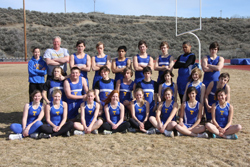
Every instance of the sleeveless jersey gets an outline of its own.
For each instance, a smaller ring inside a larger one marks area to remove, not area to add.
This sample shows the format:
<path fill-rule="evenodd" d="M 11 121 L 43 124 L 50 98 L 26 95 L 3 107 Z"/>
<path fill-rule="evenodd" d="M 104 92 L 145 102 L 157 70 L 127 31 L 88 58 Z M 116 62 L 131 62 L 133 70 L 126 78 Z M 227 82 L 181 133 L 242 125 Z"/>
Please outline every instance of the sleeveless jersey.
<path fill-rule="evenodd" d="M 84 110 L 85 114 L 85 118 L 86 124 L 88 127 L 91 123 L 94 117 L 94 115 L 96 108 L 96 103 L 95 100 L 92 108 L 89 108 L 86 101 L 85 104 L 85 112 Z"/>
<path fill-rule="evenodd" d="M 184 123 L 189 126 L 192 126 L 196 121 L 198 116 L 199 110 L 199 102 L 197 102 L 196 106 L 193 108 L 189 107 L 187 100 L 185 103 L 186 105 L 184 112 Z"/>
<path fill-rule="evenodd" d="M 109 110 L 110 120 L 115 124 L 117 124 L 120 119 L 120 102 L 118 102 L 117 107 L 115 109 L 111 107 L 111 105 L 109 102 L 108 106 Z"/>
<path fill-rule="evenodd" d="M 165 83 L 162 84 L 161 97 L 165 96 L 164 95 L 164 92 L 167 87 L 170 87 L 173 93 L 172 100 L 174 100 L 174 95 L 175 91 L 174 87 L 175 89 L 175 84 L 173 81 L 172 86 L 170 85 L 168 85 Z"/>
<path fill-rule="evenodd" d="M 173 99 L 172 101 L 168 107 L 166 106 L 166 102 L 163 103 L 161 113 L 161 120 L 163 124 L 166 122 L 170 115 L 173 109 L 174 101 Z M 176 120 L 175 115 L 172 120 L 173 121 L 175 121 Z"/>
<path fill-rule="evenodd" d="M 193 82 L 192 82 L 188 85 L 188 89 L 189 87 L 193 87 L 191 86 L 195 87 L 197 91 L 196 99 L 199 103 L 200 101 L 201 94 L 201 90 L 202 82 L 201 82 L 196 86 L 193 86 L 193 84 Z"/>
<path fill-rule="evenodd" d="M 73 56 L 74 54 L 74 64 L 78 66 L 86 65 L 87 63 L 87 54 L 85 54 L 85 56 L 81 59 L 80 60 L 74 52 Z M 86 78 L 87 78 L 87 72 L 86 71 L 82 71 L 81 69 L 81 75 L 79 76 Z"/>
<path fill-rule="evenodd" d="M 126 59 L 123 61 L 118 61 L 118 58 L 115 59 L 116 65 L 116 67 L 119 68 L 123 68 L 127 66 L 127 62 L 128 58 L 124 58 Z M 116 73 L 115 76 L 115 81 L 120 80 L 118 79 L 123 79 L 124 77 L 122 73 Z"/>
<path fill-rule="evenodd" d="M 135 115 L 138 120 L 142 122 L 145 120 L 146 114 L 146 104 L 145 102 L 141 108 L 136 101 L 135 99 L 134 103 Z"/>
<path fill-rule="evenodd" d="M 230 106 L 231 105 L 227 102 L 225 107 L 223 108 L 220 107 L 219 102 L 216 102 L 216 106 L 215 115 L 216 121 L 219 125 L 219 126 L 223 128 L 227 125 L 228 121 L 229 112 Z"/>
<path fill-rule="evenodd" d="M 153 100 L 154 96 L 154 82 L 156 81 L 151 80 L 150 83 L 144 83 L 142 80 L 141 84 L 141 88 L 143 89 L 145 100 L 147 100 L 149 103 L 150 104 L 154 102 Z"/>
<path fill-rule="evenodd" d="M 37 109 L 34 109 L 32 105 L 33 103 L 32 102 L 29 104 L 28 111 L 27 123 L 26 126 L 27 126 L 35 120 L 37 119 L 42 109 L 42 103 L 40 103 Z"/>
<path fill-rule="evenodd" d="M 52 95 L 54 90 L 56 89 L 60 89 L 62 93 L 62 100 L 65 101 L 66 101 L 66 96 L 64 91 L 63 86 L 64 81 L 60 81 L 50 80 L 50 86 L 48 98 L 50 101 L 53 101 Z"/>
<path fill-rule="evenodd" d="M 50 116 L 51 122 L 57 126 L 59 126 L 63 118 L 63 112 L 64 108 L 63 110 L 63 104 L 61 100 L 59 109 L 56 109 L 53 104 L 54 103 L 51 103 L 50 112 Z"/>
<path fill-rule="evenodd" d="M 103 58 L 99 58 L 96 56 L 95 55 L 95 60 L 96 64 L 103 65 L 105 65 L 107 62 L 107 56 L 106 54 Z M 95 75 L 93 80 L 93 84 L 92 88 L 94 89 L 95 83 L 101 79 L 103 78 L 99 75 L 99 70 L 97 71 L 95 71 Z"/>
<path fill-rule="evenodd" d="M 70 86 L 72 96 L 73 95 L 82 95 L 82 86 L 83 88 L 82 81 L 82 77 L 79 77 L 79 79 L 78 83 L 74 84 L 72 82 L 70 79 L 71 78 L 67 78 L 68 81 Z M 67 99 L 67 103 L 71 103 L 81 101 L 83 100 L 81 99 L 76 100 L 72 99 Z"/>
<path fill-rule="evenodd" d="M 104 101 L 107 97 L 114 89 L 114 81 L 113 79 L 109 79 L 112 80 L 108 83 L 104 83 L 103 80 L 99 80 L 99 91 L 100 89 L 99 93 L 100 101 Z"/>
<path fill-rule="evenodd" d="M 147 56 L 147 58 L 142 58 L 137 54 L 138 65 L 148 65 L 150 60 L 150 55 Z M 143 80 L 144 78 L 143 71 L 135 71 L 135 82 L 137 83 Z"/>
<path fill-rule="evenodd" d="M 171 55 L 167 56 L 169 57 L 164 58 L 163 59 L 161 54 L 158 59 L 158 64 L 160 67 L 165 66 L 169 66 L 170 62 Z M 164 72 L 165 71 L 159 71 L 158 73 L 158 77 L 157 81 L 159 84 L 163 82 L 165 82 L 161 80 L 161 77 Z"/>
<path fill-rule="evenodd" d="M 204 75 L 203 82 L 205 85 L 207 87 L 211 81 L 217 81 L 219 80 L 220 72 L 221 71 L 213 71 L 211 72 L 205 72 Z M 207 55 L 208 62 L 206 63 L 213 65 L 217 65 L 219 62 L 220 57 L 218 55 L 213 61 L 209 55 Z"/>
<path fill-rule="evenodd" d="M 131 82 L 131 84 L 127 85 L 123 83 L 123 79 L 120 79 L 121 82 L 120 87 L 119 98 L 121 103 L 122 103 L 126 100 L 131 101 L 133 97 L 132 98 L 132 93 L 133 89 L 134 81 Z"/>

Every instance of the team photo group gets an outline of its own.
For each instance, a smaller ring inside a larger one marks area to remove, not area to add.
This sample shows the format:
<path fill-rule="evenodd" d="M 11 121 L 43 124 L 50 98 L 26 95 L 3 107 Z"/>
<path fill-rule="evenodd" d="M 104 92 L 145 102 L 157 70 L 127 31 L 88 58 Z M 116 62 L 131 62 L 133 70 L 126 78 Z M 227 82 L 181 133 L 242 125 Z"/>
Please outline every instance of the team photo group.
<path fill-rule="evenodd" d="M 33 56 L 28 64 L 30 102 L 24 105 L 22 123 L 12 123 L 10 128 L 14 133 L 9 135 L 10 140 L 20 139 L 30 137 L 35 139 L 48 138 L 56 136 L 65 136 L 91 134 L 112 134 L 117 132 L 128 133 L 162 134 L 168 137 L 181 136 L 189 136 L 203 138 L 214 138 L 237 139 L 236 133 L 242 129 L 241 125 L 232 125 L 234 111 L 230 101 L 230 87 L 228 83 L 230 79 L 230 74 L 220 72 L 224 65 L 224 58 L 217 55 L 220 45 L 216 42 L 212 42 L 209 47 L 210 55 L 202 56 L 201 67 L 195 62 L 196 57 L 191 51 L 191 42 L 182 42 L 183 54 L 176 59 L 168 53 L 169 45 L 166 41 L 160 42 L 159 47 L 162 53 L 154 60 L 147 52 L 148 46 L 146 41 L 142 40 L 138 43 L 139 53 L 131 59 L 126 57 L 127 46 L 119 46 L 117 50 L 118 57 L 113 59 L 104 53 L 105 44 L 101 42 L 96 43 L 97 55 L 92 57 L 85 53 L 85 41 L 81 40 L 76 42 L 76 53 L 69 55 L 67 48 L 61 48 L 61 38 L 57 35 L 53 40 L 53 48 L 47 49 L 42 57 L 40 48 L 33 48 Z M 93 81 L 88 79 L 88 74 L 91 70 L 95 72 Z M 158 77 L 157 81 L 152 80 L 153 71 L 158 71 Z M 173 69 L 178 69 L 178 77 L 172 73 Z M 66 74 L 68 64 L 70 68 L 70 74 Z M 110 73 L 116 74 L 114 79 L 110 77 Z M 173 77 L 177 77 L 177 83 L 173 82 Z"/>

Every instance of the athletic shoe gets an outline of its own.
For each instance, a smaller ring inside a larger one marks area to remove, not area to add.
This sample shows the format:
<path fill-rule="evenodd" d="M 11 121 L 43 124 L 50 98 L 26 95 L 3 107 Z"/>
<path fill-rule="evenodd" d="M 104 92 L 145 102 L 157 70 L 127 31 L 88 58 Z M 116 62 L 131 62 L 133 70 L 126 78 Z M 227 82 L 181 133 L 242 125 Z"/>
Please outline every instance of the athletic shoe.
<path fill-rule="evenodd" d="M 51 138 L 51 135 L 49 134 L 44 133 L 40 133 L 38 138 L 40 139 L 43 138 L 47 139 Z"/>
<path fill-rule="evenodd" d="M 10 134 L 9 136 L 9 140 L 17 140 L 17 139 L 21 140 L 22 138 L 22 134 Z"/>
<path fill-rule="evenodd" d="M 86 133 L 84 131 L 76 130 L 74 130 L 74 135 L 84 135 Z"/>
<path fill-rule="evenodd" d="M 66 136 L 66 137 L 70 137 L 71 133 L 70 135 L 70 131 L 67 131 Z"/>
<path fill-rule="evenodd" d="M 31 135 L 30 133 L 30 138 L 38 139 L 39 135 L 39 133 L 32 133 Z"/>
<path fill-rule="evenodd" d="M 215 134 L 212 134 L 212 138 L 223 138 Z"/>
<path fill-rule="evenodd" d="M 111 135 L 112 133 L 112 131 L 104 130 L 103 133 L 105 135 Z"/>
<path fill-rule="evenodd" d="M 120 133 L 127 133 L 128 131 L 126 128 L 125 130 Z"/>
<path fill-rule="evenodd" d="M 164 133 L 165 136 L 168 137 L 174 137 L 174 132 L 173 131 L 169 131 L 165 130 Z"/>
<path fill-rule="evenodd" d="M 197 137 L 199 138 L 208 138 L 208 134 L 205 132 L 201 134 L 198 134 Z"/>
<path fill-rule="evenodd" d="M 177 136 L 185 136 L 183 134 L 178 131 L 177 132 Z"/>
<path fill-rule="evenodd" d="M 90 133 L 94 134 L 98 134 L 98 130 L 96 130 L 98 129 L 94 130 Z"/>
<path fill-rule="evenodd" d="M 128 128 L 128 132 L 135 133 L 136 133 L 136 129 L 134 128 L 130 128 L 132 127 Z"/>
<path fill-rule="evenodd" d="M 238 136 L 236 134 L 232 134 L 230 135 L 226 135 L 227 140 L 228 139 L 232 139 L 234 140 L 238 139 Z"/>
<path fill-rule="evenodd" d="M 161 133 L 159 129 L 155 128 L 156 134 L 161 134 Z"/>
<path fill-rule="evenodd" d="M 156 134 L 156 130 L 154 129 L 150 129 L 152 130 L 147 130 L 146 134 L 152 135 L 150 134 Z"/>

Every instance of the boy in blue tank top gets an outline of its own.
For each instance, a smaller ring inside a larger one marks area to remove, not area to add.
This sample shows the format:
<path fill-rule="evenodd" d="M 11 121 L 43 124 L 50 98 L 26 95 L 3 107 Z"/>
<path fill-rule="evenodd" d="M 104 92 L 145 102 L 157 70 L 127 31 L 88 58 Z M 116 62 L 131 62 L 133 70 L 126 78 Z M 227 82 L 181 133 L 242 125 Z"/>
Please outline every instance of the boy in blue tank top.
<path fill-rule="evenodd" d="M 123 79 L 123 71 L 126 67 L 130 67 L 131 65 L 131 61 L 130 59 L 125 57 L 127 49 L 126 46 L 119 46 L 117 51 L 119 56 L 118 57 L 118 58 L 113 59 L 112 62 L 111 69 L 114 74 L 115 72 L 115 80 L 116 82 L 121 79 Z"/>
<path fill-rule="evenodd" d="M 68 110 L 68 119 L 74 121 L 76 118 L 78 114 L 78 108 L 79 110 L 81 103 L 84 101 L 82 100 L 86 100 L 86 93 L 88 90 L 87 83 L 85 79 L 86 78 L 80 77 L 80 69 L 77 67 L 73 67 L 71 70 L 70 78 L 67 78 L 64 82 L 64 90 L 67 98 Z"/>
<path fill-rule="evenodd" d="M 138 42 L 138 47 L 140 51 L 140 53 L 133 57 L 133 65 L 135 72 L 135 83 L 137 83 L 143 80 L 144 78 L 143 72 L 143 68 L 147 67 L 147 66 L 151 67 L 152 70 L 153 66 L 153 59 L 149 54 L 148 56 L 147 51 L 146 53 L 148 47 L 146 41 L 142 40 Z"/>
<path fill-rule="evenodd" d="M 142 88 L 144 93 L 145 100 L 147 100 L 149 102 L 150 106 L 150 112 L 149 116 L 155 116 L 155 111 L 157 107 L 157 98 L 158 88 L 158 84 L 157 82 L 152 80 L 151 78 L 152 72 L 151 68 L 148 66 L 143 68 L 144 79 L 141 82 L 137 83 L 136 88 Z"/>

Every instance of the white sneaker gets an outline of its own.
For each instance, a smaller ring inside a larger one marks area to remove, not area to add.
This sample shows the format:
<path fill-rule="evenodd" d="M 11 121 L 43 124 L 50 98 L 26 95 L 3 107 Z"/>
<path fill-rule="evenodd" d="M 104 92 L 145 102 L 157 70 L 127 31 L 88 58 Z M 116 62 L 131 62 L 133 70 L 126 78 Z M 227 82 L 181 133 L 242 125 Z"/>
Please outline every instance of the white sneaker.
<path fill-rule="evenodd" d="M 152 135 L 150 134 L 156 134 L 156 130 L 154 129 L 150 129 L 152 130 L 147 130 L 146 134 Z"/>
<path fill-rule="evenodd" d="M 31 135 L 30 133 L 30 138 L 38 139 L 39 135 L 39 133 L 32 133 Z"/>
<path fill-rule="evenodd" d="M 208 134 L 205 132 L 201 134 L 198 134 L 197 137 L 199 138 L 208 138 Z"/>
<path fill-rule="evenodd" d="M 177 132 L 177 136 L 185 136 L 183 134 L 178 131 Z"/>
<path fill-rule="evenodd" d="M 74 135 L 84 135 L 85 134 L 84 131 L 76 130 L 74 130 Z"/>
<path fill-rule="evenodd" d="M 236 134 L 232 134 L 230 135 L 226 135 L 226 138 L 229 139 L 234 139 L 234 140 L 238 139 L 238 136 Z"/>
<path fill-rule="evenodd" d="M 112 133 L 112 131 L 104 130 L 103 133 L 105 135 L 111 135 Z"/>
<path fill-rule="evenodd" d="M 96 130 L 98 129 L 94 130 L 90 133 L 94 134 L 98 134 L 98 130 Z"/>
<path fill-rule="evenodd" d="M 169 131 L 165 130 L 164 133 L 165 136 L 168 137 L 174 137 L 174 132 L 173 131 Z"/>
<path fill-rule="evenodd" d="M 9 136 L 9 140 L 17 140 L 17 139 L 21 140 L 22 138 L 22 134 L 10 134 Z"/>

